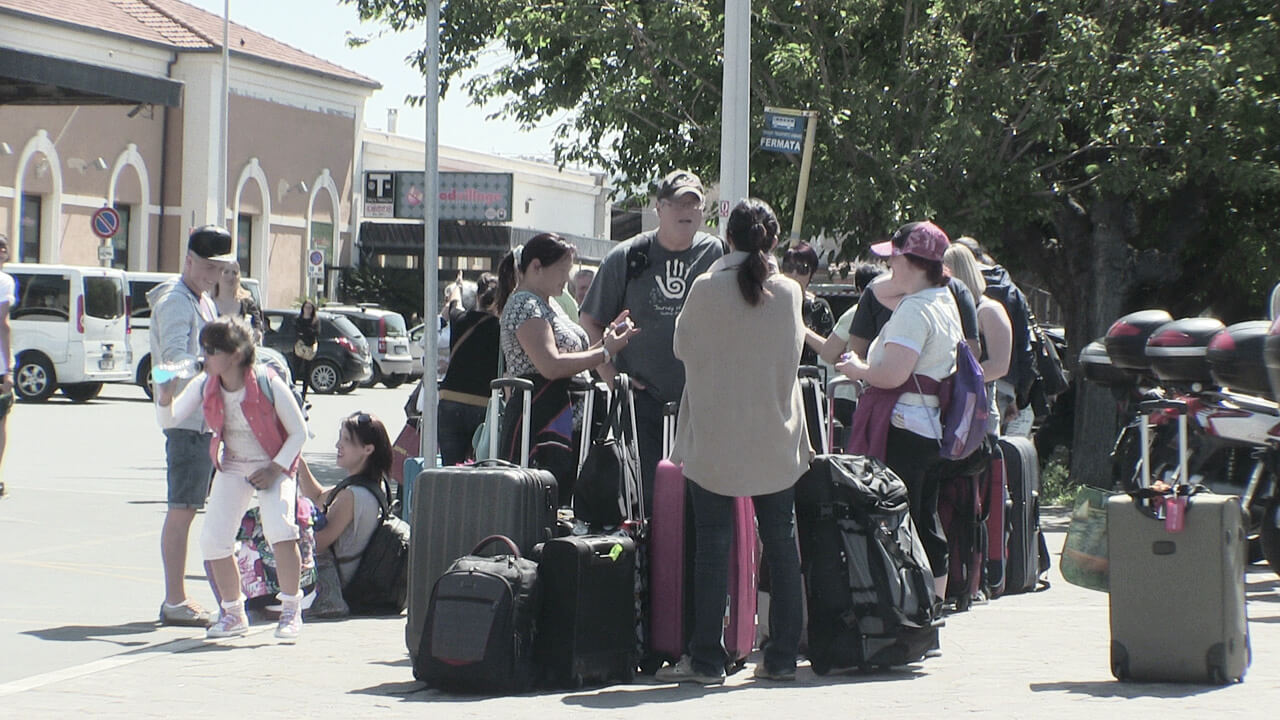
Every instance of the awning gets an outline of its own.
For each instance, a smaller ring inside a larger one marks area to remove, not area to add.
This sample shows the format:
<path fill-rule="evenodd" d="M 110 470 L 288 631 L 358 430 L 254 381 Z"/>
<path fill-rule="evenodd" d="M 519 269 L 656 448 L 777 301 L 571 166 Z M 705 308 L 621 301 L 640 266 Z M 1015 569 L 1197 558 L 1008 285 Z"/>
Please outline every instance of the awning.
<path fill-rule="evenodd" d="M 25 52 L 9 48 L 0 48 L 0 105 L 123 105 L 146 104 L 176 107 L 181 106 L 183 83 L 174 80 Z"/>
<path fill-rule="evenodd" d="M 498 225 L 472 225 L 443 220 L 439 225 L 440 245 L 440 255 L 463 256 L 496 255 L 506 254 L 510 247 L 510 227 Z M 401 255 L 421 255 L 424 249 L 424 229 L 422 223 L 394 223 L 365 221 L 360 224 L 359 243 L 363 254 Z"/>
<path fill-rule="evenodd" d="M 440 221 L 440 252 L 441 256 L 501 256 L 513 247 L 544 231 L 500 225 L 469 224 L 455 221 Z M 424 239 L 423 225 L 419 223 L 399 223 L 364 221 L 360 227 L 359 243 L 363 254 L 404 255 L 419 255 L 423 253 Z M 563 233 L 563 238 L 575 246 L 579 262 L 595 265 L 599 263 L 614 245 L 611 241 Z"/>

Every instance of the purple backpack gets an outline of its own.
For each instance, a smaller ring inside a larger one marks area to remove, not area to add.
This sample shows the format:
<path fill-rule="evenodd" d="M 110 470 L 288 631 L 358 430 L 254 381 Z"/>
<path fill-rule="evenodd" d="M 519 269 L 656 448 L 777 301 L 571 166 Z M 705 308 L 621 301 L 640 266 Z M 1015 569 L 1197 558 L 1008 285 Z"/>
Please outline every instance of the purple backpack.
<path fill-rule="evenodd" d="M 942 438 L 940 442 L 940 455 L 943 459 L 956 460 L 967 458 L 980 446 L 987 432 L 989 405 L 982 368 L 965 341 L 961 340 L 957 345 L 957 367 L 953 375 L 943 380 L 939 390 L 942 424 Z"/>

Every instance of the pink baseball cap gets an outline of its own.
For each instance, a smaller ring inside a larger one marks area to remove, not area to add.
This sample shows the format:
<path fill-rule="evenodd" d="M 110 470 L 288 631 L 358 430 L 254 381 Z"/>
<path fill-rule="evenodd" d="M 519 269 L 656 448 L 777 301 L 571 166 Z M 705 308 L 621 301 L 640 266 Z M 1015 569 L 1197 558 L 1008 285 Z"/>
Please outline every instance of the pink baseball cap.
<path fill-rule="evenodd" d="M 947 235 L 943 230 L 930 221 L 908 223 L 900 227 L 889 240 L 872 245 L 870 249 L 873 254 L 883 257 L 902 255 L 911 255 L 928 260 L 942 262 L 944 254 L 950 243 Z"/>

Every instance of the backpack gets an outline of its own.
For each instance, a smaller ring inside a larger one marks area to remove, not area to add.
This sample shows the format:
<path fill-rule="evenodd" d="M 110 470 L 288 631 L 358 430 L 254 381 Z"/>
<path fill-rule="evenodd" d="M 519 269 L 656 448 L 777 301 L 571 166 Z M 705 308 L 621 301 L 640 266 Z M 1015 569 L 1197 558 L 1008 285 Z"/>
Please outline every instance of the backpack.
<path fill-rule="evenodd" d="M 939 391 L 942 437 L 940 441 L 940 456 L 946 460 L 960 460 L 968 457 L 982 445 L 987 433 L 987 423 L 990 410 L 982 368 L 972 353 L 966 341 L 962 340 L 956 344 L 956 371 L 942 382 Z"/>
<path fill-rule="evenodd" d="M 389 501 L 390 488 L 385 477 L 380 480 L 383 487 L 361 483 L 362 477 L 356 476 L 342 480 L 331 496 L 335 498 L 340 490 L 355 484 L 360 484 L 373 493 L 380 506 L 380 521 L 360 556 L 360 562 L 351 578 L 343 581 L 343 596 L 353 615 L 399 615 L 406 607 L 408 587 L 408 563 L 410 530 L 407 523 L 392 513 Z M 335 557 L 339 563 L 347 562 L 356 556 Z"/>
<path fill-rule="evenodd" d="M 539 613 L 540 591 L 537 563 L 522 556 L 516 544 L 505 536 L 493 535 L 484 538 L 469 554 L 454 561 L 448 570 L 436 580 L 432 589 L 418 651 L 414 661 L 414 675 L 432 687 L 489 694 L 527 692 L 537 678 L 534 651 L 535 623 Z M 504 544 L 510 553 L 490 557 L 478 555 L 490 543 Z"/>
<path fill-rule="evenodd" d="M 945 460 L 962 460 L 971 456 L 983 443 L 987 434 L 987 425 L 990 409 L 983 372 L 980 363 L 973 355 L 966 340 L 962 338 L 956 345 L 956 368 L 952 375 L 942 380 L 938 392 L 941 426 L 940 457 Z M 918 393 L 924 394 L 920 389 L 919 380 L 913 375 Z M 955 301 L 954 290 L 951 295 Z"/>

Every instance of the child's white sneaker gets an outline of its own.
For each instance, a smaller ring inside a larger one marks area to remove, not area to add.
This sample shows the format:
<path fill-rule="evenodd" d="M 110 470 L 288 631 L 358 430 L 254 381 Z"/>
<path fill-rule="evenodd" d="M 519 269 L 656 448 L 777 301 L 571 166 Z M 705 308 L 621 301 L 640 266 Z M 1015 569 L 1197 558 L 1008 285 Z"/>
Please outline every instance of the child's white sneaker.
<path fill-rule="evenodd" d="M 296 642 L 300 633 L 302 625 L 302 614 L 297 603 L 284 603 L 282 609 L 280 618 L 274 634 L 276 638 L 288 643 Z"/>
<path fill-rule="evenodd" d="M 212 639 L 238 636 L 246 634 L 249 628 L 247 618 L 242 608 L 238 611 L 230 611 L 223 609 L 217 622 L 208 628 L 206 637 Z"/>

